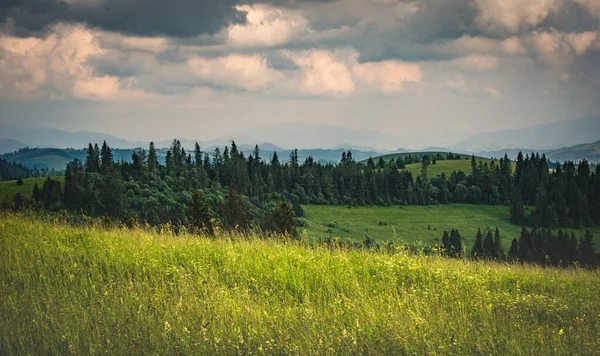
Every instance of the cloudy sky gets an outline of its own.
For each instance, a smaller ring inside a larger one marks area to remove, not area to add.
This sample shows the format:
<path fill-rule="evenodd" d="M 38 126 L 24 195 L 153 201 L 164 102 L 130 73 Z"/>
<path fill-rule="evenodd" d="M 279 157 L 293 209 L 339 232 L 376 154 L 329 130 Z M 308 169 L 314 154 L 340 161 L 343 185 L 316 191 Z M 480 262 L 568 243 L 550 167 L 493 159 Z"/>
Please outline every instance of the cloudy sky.
<path fill-rule="evenodd" d="M 240 129 L 285 122 L 323 123 L 356 129 L 370 128 L 408 138 L 410 146 L 449 145 L 476 133 L 596 115 L 600 112 L 600 0 L 332 0 L 328 1 L 146 0 L 11 0 L 0 7 L 0 125 L 100 131 L 133 140 L 155 140 L 178 137 L 206 140 L 229 136 Z"/>

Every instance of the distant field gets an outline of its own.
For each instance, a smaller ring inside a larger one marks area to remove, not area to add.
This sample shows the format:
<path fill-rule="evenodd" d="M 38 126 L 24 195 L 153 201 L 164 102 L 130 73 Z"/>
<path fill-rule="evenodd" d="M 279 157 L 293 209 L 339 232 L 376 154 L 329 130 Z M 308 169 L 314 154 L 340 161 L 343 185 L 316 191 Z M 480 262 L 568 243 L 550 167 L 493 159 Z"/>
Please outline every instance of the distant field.
<path fill-rule="evenodd" d="M 15 180 L 9 181 L 0 181 L 0 203 L 5 201 L 12 202 L 14 195 L 18 192 L 25 196 L 30 196 L 34 185 L 36 182 L 40 188 L 42 188 L 44 181 L 48 178 L 44 177 L 40 177 L 38 178 L 29 178 L 23 179 L 24 184 L 22 186 L 18 186 Z M 57 180 L 63 184 L 64 180 L 63 176 L 58 177 L 52 177 L 52 179 Z"/>
<path fill-rule="evenodd" d="M 310 238 L 314 239 L 332 237 L 338 237 L 355 241 L 363 241 L 365 236 L 373 237 L 377 242 L 387 241 L 398 242 L 405 241 L 410 243 L 420 241 L 426 244 L 440 244 L 443 231 L 457 227 L 470 250 L 479 227 L 483 230 L 499 228 L 505 250 L 509 248 L 511 239 L 519 236 L 522 228 L 509 222 L 509 209 L 505 206 L 477 205 L 465 204 L 451 204 L 449 205 L 419 206 L 403 206 L 381 207 L 376 206 L 362 207 L 303 205 L 305 216 L 309 223 L 306 229 Z M 600 249 L 600 226 L 591 229 L 596 243 L 596 248 Z M 583 234 L 584 230 L 576 231 L 577 236 Z"/>
<path fill-rule="evenodd" d="M 104 229 L 97 227 L 75 228 L 16 215 L 0 215 L 0 355 L 235 355 L 239 354 L 300 355 L 597 355 L 600 348 L 600 271 L 579 268 L 556 269 L 529 265 L 480 262 L 436 256 L 416 256 L 402 252 L 387 254 L 356 250 L 314 248 L 280 238 L 266 239 L 256 236 L 229 235 L 219 238 L 150 232 L 139 229 Z"/>
<path fill-rule="evenodd" d="M 425 151 L 421 152 L 415 152 L 395 153 L 382 155 L 371 158 L 376 162 L 381 158 L 385 161 L 389 161 L 392 159 L 397 160 L 399 157 L 404 158 L 410 156 L 421 156 L 426 154 L 430 157 L 432 157 L 438 153 L 444 157 L 448 154 L 448 152 L 436 151 Z M 453 153 L 454 156 L 458 155 L 463 160 L 470 160 L 472 156 L 469 154 Z M 489 160 L 489 158 L 485 157 L 476 156 L 476 159 L 481 160 Z M 366 160 L 362 160 L 361 163 L 366 163 L 368 159 Z"/>

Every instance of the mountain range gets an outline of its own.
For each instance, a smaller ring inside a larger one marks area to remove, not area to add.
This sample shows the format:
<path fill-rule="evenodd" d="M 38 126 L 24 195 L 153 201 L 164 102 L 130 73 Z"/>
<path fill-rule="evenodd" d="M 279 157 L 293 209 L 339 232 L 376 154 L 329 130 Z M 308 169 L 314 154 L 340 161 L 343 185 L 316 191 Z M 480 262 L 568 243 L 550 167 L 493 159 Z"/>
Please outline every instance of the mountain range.
<path fill-rule="evenodd" d="M 318 154 L 317 160 L 328 161 L 337 161 L 343 150 L 352 150 L 356 157 L 378 156 L 383 154 L 416 151 L 434 151 L 468 153 L 489 157 L 501 157 L 506 153 L 513 159 L 519 151 L 528 152 L 534 151 L 546 153 L 549 158 L 576 160 L 586 158 L 591 161 L 598 161 L 593 147 L 600 138 L 600 116 L 561 121 L 518 129 L 478 134 L 449 147 L 432 147 L 417 149 L 395 148 L 403 146 L 404 141 L 393 133 L 385 134 L 372 129 L 357 130 L 323 124 L 285 123 L 235 131 L 230 138 L 207 141 L 198 141 L 203 151 L 213 151 L 217 146 L 222 148 L 234 139 L 241 150 L 249 154 L 257 143 L 264 154 L 278 152 L 284 160 L 292 148 L 299 148 L 301 159 L 306 151 Z M 69 132 L 52 128 L 26 129 L 11 127 L 0 127 L 0 154 L 12 152 L 24 147 L 57 148 L 72 148 L 76 150 L 86 147 L 89 142 L 101 144 L 105 140 L 111 147 L 126 150 L 137 148 L 148 148 L 149 141 L 132 141 L 102 133 L 87 131 Z M 197 140 L 187 138 L 179 139 L 183 147 L 192 150 Z M 157 148 L 166 148 L 171 145 L 172 139 L 154 141 Z M 584 144 L 589 145 L 578 148 L 569 147 Z M 381 147 L 392 147 L 387 150 Z"/>

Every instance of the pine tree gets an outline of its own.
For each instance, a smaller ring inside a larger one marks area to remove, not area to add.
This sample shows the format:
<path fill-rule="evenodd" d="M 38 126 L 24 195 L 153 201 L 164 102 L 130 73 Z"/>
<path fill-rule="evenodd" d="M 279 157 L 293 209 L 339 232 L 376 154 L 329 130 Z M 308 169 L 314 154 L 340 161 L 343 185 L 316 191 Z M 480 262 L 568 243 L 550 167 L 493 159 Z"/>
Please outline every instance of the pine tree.
<path fill-rule="evenodd" d="M 41 203 L 41 191 L 37 183 L 35 183 L 32 190 L 32 199 L 37 203 Z"/>
<path fill-rule="evenodd" d="M 583 265 L 590 266 L 597 264 L 597 254 L 595 253 L 595 249 L 593 241 L 593 237 L 590 231 L 587 229 L 583 237 L 581 237 L 579 247 L 579 252 L 580 260 Z"/>
<path fill-rule="evenodd" d="M 459 232 L 459 230 L 452 229 L 450 236 L 451 248 L 453 251 L 453 255 L 459 256 L 463 253 L 462 249 L 461 236 Z"/>
<path fill-rule="evenodd" d="M 501 240 L 500 233 L 498 228 L 496 228 L 494 236 L 494 242 L 495 248 L 494 246 L 495 252 L 494 257 L 497 258 L 504 258 L 504 252 L 502 246 Z"/>
<path fill-rule="evenodd" d="M 188 203 L 187 214 L 188 220 L 192 228 L 196 230 L 202 231 L 210 235 L 214 235 L 214 230 L 211 218 L 210 210 L 208 206 L 205 202 L 200 193 L 196 188 L 192 194 L 192 196 L 189 205 Z"/>
<path fill-rule="evenodd" d="M 518 260 L 519 256 L 518 247 L 518 242 L 516 238 L 513 238 L 509 251 L 509 258 L 514 261 L 517 260 Z"/>
<path fill-rule="evenodd" d="M 234 230 L 246 230 L 250 227 L 251 219 L 251 214 L 249 205 L 242 195 L 232 187 L 229 185 L 226 197 L 221 206 L 221 214 L 224 218 L 228 228 Z"/>
<path fill-rule="evenodd" d="M 483 247 L 482 256 L 486 258 L 494 258 L 496 254 L 496 252 L 494 240 L 491 230 L 488 230 L 488 231 L 485 238 L 483 242 Z"/>
<path fill-rule="evenodd" d="M 113 157 L 112 150 L 104 140 L 101 150 L 101 164 L 100 169 L 104 172 L 110 167 L 113 165 Z"/>
<path fill-rule="evenodd" d="M 476 259 L 482 257 L 483 251 L 483 237 L 480 229 L 478 229 L 477 235 L 472 249 L 471 252 L 471 257 Z"/>
<path fill-rule="evenodd" d="M 198 142 L 195 143 L 194 156 L 194 161 L 196 166 L 201 167 L 203 163 L 202 157 L 202 153 L 199 146 Z"/>
<path fill-rule="evenodd" d="M 442 239 L 442 246 L 445 251 L 445 253 L 449 255 L 449 254 L 451 247 L 450 237 L 447 231 L 444 231 Z"/>
<path fill-rule="evenodd" d="M 98 147 L 96 143 L 95 148 L 90 142 L 88 148 L 86 155 L 86 158 L 84 166 L 85 166 L 85 171 L 89 173 L 96 172 L 98 172 L 100 167 L 99 157 L 97 154 Z"/>
<path fill-rule="evenodd" d="M 275 232 L 279 234 L 290 236 L 296 236 L 295 224 L 294 219 L 294 213 L 292 208 L 286 201 L 280 200 L 275 207 L 272 212 L 272 218 Z"/>
<path fill-rule="evenodd" d="M 148 166 L 151 172 L 153 172 L 156 170 L 158 162 L 156 149 L 155 146 L 154 142 L 150 142 L 148 153 L 148 157 L 147 160 Z"/>

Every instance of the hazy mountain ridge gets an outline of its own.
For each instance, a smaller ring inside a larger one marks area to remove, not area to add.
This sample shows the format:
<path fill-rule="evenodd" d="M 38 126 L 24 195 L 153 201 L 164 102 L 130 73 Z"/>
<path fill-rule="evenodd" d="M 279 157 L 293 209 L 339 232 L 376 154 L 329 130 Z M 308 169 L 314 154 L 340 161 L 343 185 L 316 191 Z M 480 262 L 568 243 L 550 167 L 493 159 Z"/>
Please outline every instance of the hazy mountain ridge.
<path fill-rule="evenodd" d="M 22 148 L 26 147 L 27 145 L 17 140 L 11 139 L 0 139 L 0 154 L 11 152 L 13 152 Z"/>
<path fill-rule="evenodd" d="M 597 141 L 600 137 L 600 116 L 579 119 L 560 121 L 523 128 L 506 130 L 479 134 L 473 136 L 453 146 L 452 149 L 458 151 L 472 152 L 499 151 L 518 148 L 527 146 L 529 150 L 552 150 Z"/>

